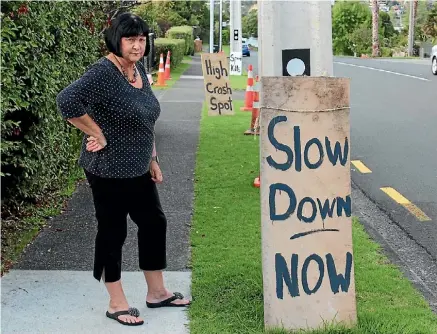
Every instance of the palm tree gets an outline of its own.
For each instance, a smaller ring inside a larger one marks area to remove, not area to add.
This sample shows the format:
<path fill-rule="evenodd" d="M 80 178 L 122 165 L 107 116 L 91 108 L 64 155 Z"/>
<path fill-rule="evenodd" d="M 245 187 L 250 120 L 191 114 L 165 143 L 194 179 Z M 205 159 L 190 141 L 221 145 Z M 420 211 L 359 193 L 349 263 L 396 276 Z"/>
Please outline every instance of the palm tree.
<path fill-rule="evenodd" d="M 379 44 L 379 12 L 378 1 L 376 0 L 372 0 L 372 57 L 379 57 L 380 53 Z"/>
<path fill-rule="evenodd" d="M 417 21 L 417 14 L 418 4 L 418 0 L 414 0 L 413 7 L 414 23 L 418 22 Z"/>

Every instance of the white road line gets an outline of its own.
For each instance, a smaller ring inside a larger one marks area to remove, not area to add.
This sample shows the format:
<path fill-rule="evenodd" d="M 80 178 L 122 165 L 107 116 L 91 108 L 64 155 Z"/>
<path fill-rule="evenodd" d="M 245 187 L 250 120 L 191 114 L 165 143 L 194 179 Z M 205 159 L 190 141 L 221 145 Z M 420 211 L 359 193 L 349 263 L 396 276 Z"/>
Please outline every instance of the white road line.
<path fill-rule="evenodd" d="M 414 79 L 425 81 L 431 81 L 428 79 L 424 78 L 406 74 L 397 72 L 381 69 L 365 66 L 347 63 L 341 62 L 333 62 L 336 64 L 344 65 L 349 66 L 367 69 L 369 70 L 373 70 L 386 73 L 402 76 Z"/>

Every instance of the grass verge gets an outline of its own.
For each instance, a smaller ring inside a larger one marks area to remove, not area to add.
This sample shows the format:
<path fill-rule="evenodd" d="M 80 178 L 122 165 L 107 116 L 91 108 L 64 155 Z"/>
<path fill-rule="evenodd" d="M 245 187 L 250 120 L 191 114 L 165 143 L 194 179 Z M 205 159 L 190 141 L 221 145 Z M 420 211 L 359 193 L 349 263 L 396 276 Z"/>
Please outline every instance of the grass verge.
<path fill-rule="evenodd" d="M 230 78 L 230 84 L 232 89 L 237 91 L 242 90 L 246 90 L 247 84 L 247 73 L 248 72 L 244 71 L 243 75 L 239 76 L 235 75 L 231 75 Z"/>
<path fill-rule="evenodd" d="M 182 63 L 186 63 L 190 64 L 192 59 L 192 57 L 187 55 L 186 54 L 183 58 Z"/>
<path fill-rule="evenodd" d="M 77 168 L 72 174 L 64 188 L 47 196 L 44 202 L 33 205 L 26 205 L 22 207 L 19 216 L 12 215 L 2 219 L 1 234 L 1 246 L 2 250 L 1 257 L 1 275 L 3 276 L 18 259 L 25 248 L 36 236 L 39 232 L 47 223 L 48 219 L 61 213 L 66 200 L 71 197 L 76 188 L 77 182 L 84 177 L 82 169 Z"/>
<path fill-rule="evenodd" d="M 171 88 L 179 79 L 182 74 L 191 66 L 190 63 L 187 62 L 185 58 L 184 57 L 184 61 L 181 63 L 175 68 L 171 68 L 171 79 L 166 81 L 167 86 L 161 87 L 156 86 L 157 81 L 158 77 L 158 72 L 157 72 L 152 75 L 154 84 L 152 87 L 153 90 L 162 90 Z"/>
<path fill-rule="evenodd" d="M 259 190 L 252 186 L 253 179 L 258 175 L 259 157 L 258 138 L 242 135 L 250 123 L 250 113 L 237 112 L 235 116 L 208 117 L 204 108 L 201 123 L 200 144 L 197 156 L 195 195 L 195 205 L 191 238 L 193 275 L 192 288 L 194 303 L 189 309 L 191 333 L 196 334 L 233 333 L 263 333 L 263 306 Z M 359 324 L 353 329 L 333 327 L 311 332 L 321 334 L 362 334 L 367 333 L 389 334 L 437 333 L 437 319 L 421 296 L 395 266 L 391 265 L 376 243 L 370 239 L 358 221 L 354 218 L 353 229 L 358 316 Z M 287 333 L 283 331 L 272 331 L 271 333 Z M 241 106 L 240 102 L 236 106 L 236 111 Z"/>

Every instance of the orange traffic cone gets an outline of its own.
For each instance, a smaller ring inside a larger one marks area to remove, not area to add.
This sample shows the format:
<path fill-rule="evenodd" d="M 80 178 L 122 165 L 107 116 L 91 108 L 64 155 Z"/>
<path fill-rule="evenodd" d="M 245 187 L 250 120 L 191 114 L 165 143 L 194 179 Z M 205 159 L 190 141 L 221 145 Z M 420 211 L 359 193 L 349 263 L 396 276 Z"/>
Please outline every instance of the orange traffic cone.
<path fill-rule="evenodd" d="M 253 183 L 254 187 L 259 188 L 260 188 L 260 176 L 259 176 L 255 178 Z"/>
<path fill-rule="evenodd" d="M 170 53 L 171 55 L 170 51 L 168 51 L 166 60 L 165 69 L 165 77 L 164 75 L 165 80 L 167 80 L 171 79 L 171 76 L 170 71 L 171 73 L 170 66 Z"/>
<path fill-rule="evenodd" d="M 160 58 L 160 62 L 159 67 L 157 84 L 154 86 L 160 87 L 167 86 L 166 82 L 165 81 L 164 64 L 163 59 L 163 55 L 161 52 Z"/>
<path fill-rule="evenodd" d="M 259 135 L 259 127 L 257 123 L 258 123 L 259 113 L 259 77 L 257 74 L 253 91 L 253 97 L 252 114 L 250 128 L 243 133 L 246 135 Z"/>
<path fill-rule="evenodd" d="M 245 106 L 240 108 L 241 111 L 252 111 L 253 103 L 253 68 L 251 64 L 249 64 L 248 69 L 248 75 L 246 92 L 245 99 Z"/>

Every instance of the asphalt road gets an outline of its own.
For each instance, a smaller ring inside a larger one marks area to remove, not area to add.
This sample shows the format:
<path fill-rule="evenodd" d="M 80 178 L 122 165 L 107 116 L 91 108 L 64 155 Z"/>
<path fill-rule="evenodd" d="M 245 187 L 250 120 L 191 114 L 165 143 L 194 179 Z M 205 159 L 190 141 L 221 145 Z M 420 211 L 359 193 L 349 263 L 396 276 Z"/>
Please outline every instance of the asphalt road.
<path fill-rule="evenodd" d="M 250 57 L 246 56 L 243 57 L 243 69 L 247 71 L 248 67 L 249 63 L 250 64 L 253 66 L 253 70 L 255 77 L 258 73 L 258 52 L 254 51 L 251 51 L 251 53 Z"/>
<path fill-rule="evenodd" d="M 359 160 L 373 172 L 364 174 L 352 166 L 352 179 L 364 193 L 384 211 L 413 239 L 420 245 L 435 259 L 437 258 L 437 108 L 436 100 L 437 92 L 437 77 L 432 75 L 430 62 L 405 60 L 380 60 L 345 58 L 334 58 L 334 76 L 351 78 L 351 137 L 352 149 L 351 158 Z M 413 204 L 401 205 L 406 200 L 398 195 L 393 198 L 380 189 L 384 187 L 391 187 Z"/>

